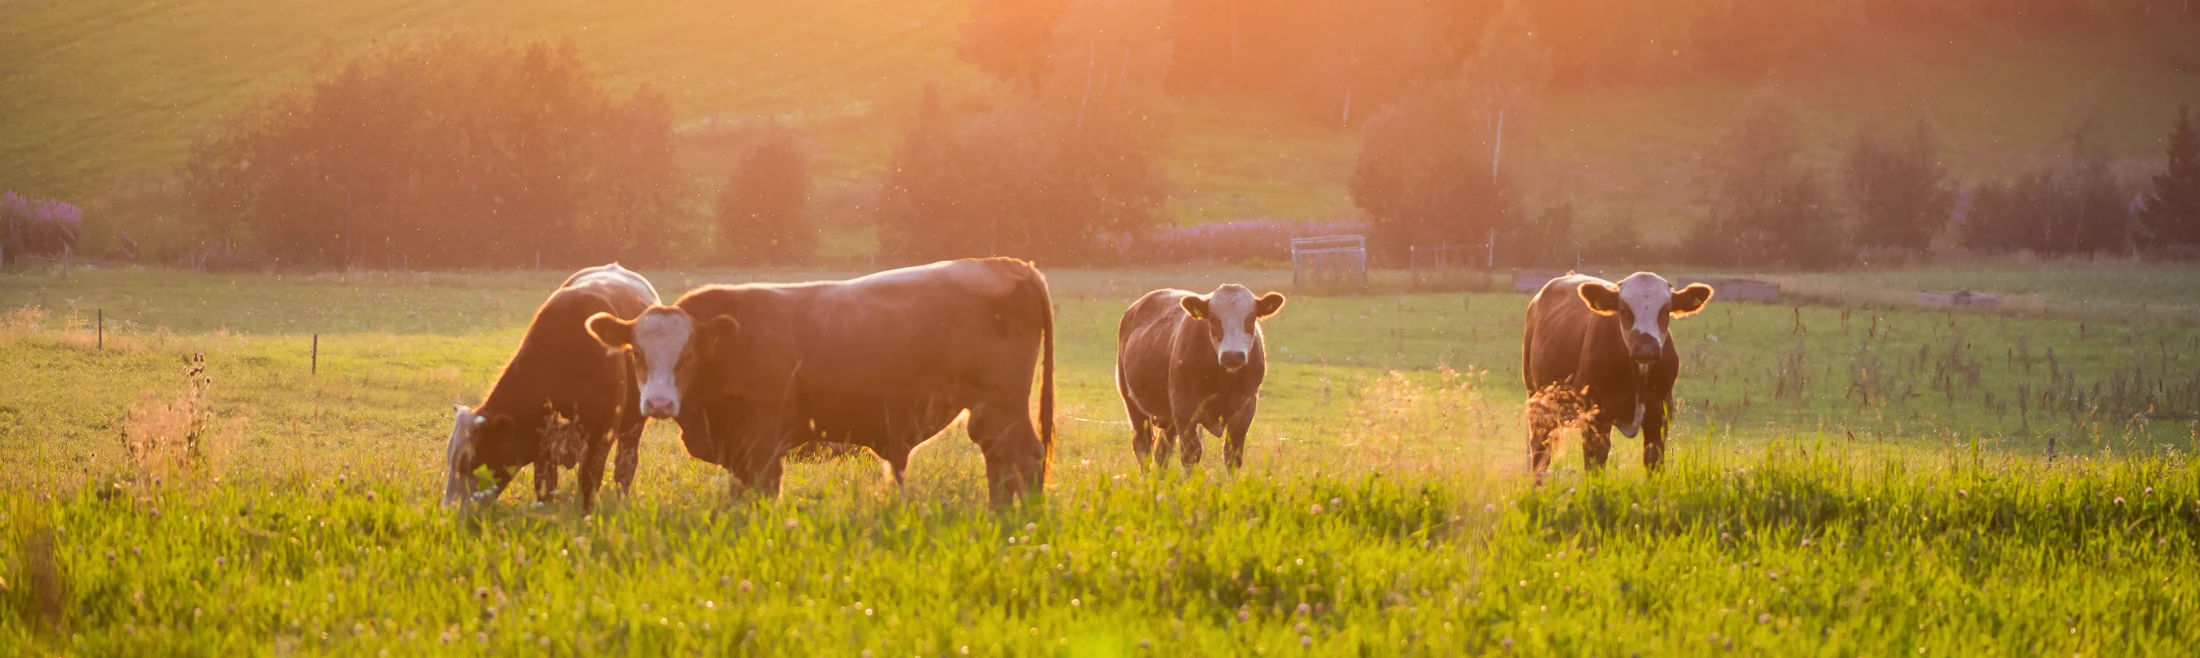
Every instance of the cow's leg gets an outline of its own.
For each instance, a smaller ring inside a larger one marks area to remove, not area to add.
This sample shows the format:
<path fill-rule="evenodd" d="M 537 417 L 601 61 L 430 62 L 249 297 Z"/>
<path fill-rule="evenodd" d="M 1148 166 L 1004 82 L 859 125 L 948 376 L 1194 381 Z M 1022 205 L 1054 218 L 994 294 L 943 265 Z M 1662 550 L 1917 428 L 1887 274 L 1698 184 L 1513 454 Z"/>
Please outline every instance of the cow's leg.
<path fill-rule="evenodd" d="M 1583 448 L 1587 470 L 1598 471 L 1604 467 L 1608 458 L 1611 444 L 1610 437 L 1612 425 L 1609 420 L 1600 419 L 1589 424 L 1582 430 Z"/>
<path fill-rule="evenodd" d="M 1234 416 L 1227 420 L 1226 427 L 1225 461 L 1228 468 L 1234 471 L 1242 466 L 1244 448 L 1248 431 L 1257 410 L 1257 399 L 1250 401 Z"/>
<path fill-rule="evenodd" d="M 1669 419 L 1668 412 L 1664 403 L 1650 405 L 1645 414 L 1644 425 L 1643 463 L 1646 469 L 1654 472 L 1659 469 L 1662 462 Z"/>
<path fill-rule="evenodd" d="M 1132 444 L 1135 456 L 1142 470 L 1148 468 L 1155 445 L 1155 440 L 1153 434 L 1157 429 L 1152 419 L 1141 414 L 1134 409 L 1130 413 L 1130 425 L 1133 433 Z"/>
<path fill-rule="evenodd" d="M 898 490 L 905 482 L 905 473 L 912 450 L 912 446 L 902 442 L 889 439 L 883 446 L 872 450 L 885 465 L 888 474 Z"/>
<path fill-rule="evenodd" d="M 763 497 L 776 497 L 780 494 L 784 471 L 785 460 L 784 455 L 771 459 L 761 472 L 752 491 Z"/>
<path fill-rule="evenodd" d="M 538 502 L 547 503 L 552 501 L 559 484 L 559 474 L 557 460 L 550 455 L 550 451 L 544 451 L 542 455 L 538 457 L 534 465 L 534 481 L 537 493 Z"/>
<path fill-rule="evenodd" d="M 577 476 L 581 488 L 582 508 L 586 511 L 593 511 L 597 492 L 601 487 L 605 473 L 605 466 L 612 447 L 613 439 L 611 434 L 584 430 L 587 434 L 585 449 Z"/>
<path fill-rule="evenodd" d="M 739 428 L 732 437 L 716 437 L 725 454 L 720 461 L 729 471 L 729 497 L 736 500 L 752 490 L 768 496 L 777 496 L 779 475 L 782 469 L 779 462 L 783 455 L 780 427 L 781 415 L 776 408 L 765 405 L 750 405 L 740 416 Z"/>
<path fill-rule="evenodd" d="M 1013 402 L 975 405 L 970 409 L 969 431 L 974 441 L 978 443 L 985 458 L 991 500 L 996 505 L 1007 504 L 1028 491 L 1043 489 L 1047 457 L 1046 448 L 1031 423 L 1027 402 L 1019 398 Z"/>
<path fill-rule="evenodd" d="M 489 499 L 496 499 L 505 491 L 516 477 L 516 468 L 508 466 L 491 467 L 494 484 Z"/>
<path fill-rule="evenodd" d="M 1197 421 L 1188 424 L 1179 439 L 1179 455 L 1181 464 L 1188 474 L 1203 458 L 1204 440 L 1207 433 L 1205 426 Z"/>
<path fill-rule="evenodd" d="M 1549 414 L 1535 412 L 1535 405 L 1530 402 L 1527 423 L 1527 445 L 1529 453 L 1531 474 L 1536 482 L 1540 483 L 1550 467 L 1553 452 L 1552 433 L 1557 430 L 1556 424 Z"/>
<path fill-rule="evenodd" d="M 643 429 L 640 422 L 618 433 L 616 444 L 617 451 L 613 478 L 616 485 L 622 495 L 630 494 L 632 482 L 638 469 L 639 452 Z"/>
<path fill-rule="evenodd" d="M 1158 437 L 1153 446 L 1152 452 L 1153 460 L 1156 470 L 1164 474 L 1168 471 L 1171 460 L 1175 457 L 1181 431 L 1178 423 L 1172 422 L 1155 422 L 1155 433 Z"/>

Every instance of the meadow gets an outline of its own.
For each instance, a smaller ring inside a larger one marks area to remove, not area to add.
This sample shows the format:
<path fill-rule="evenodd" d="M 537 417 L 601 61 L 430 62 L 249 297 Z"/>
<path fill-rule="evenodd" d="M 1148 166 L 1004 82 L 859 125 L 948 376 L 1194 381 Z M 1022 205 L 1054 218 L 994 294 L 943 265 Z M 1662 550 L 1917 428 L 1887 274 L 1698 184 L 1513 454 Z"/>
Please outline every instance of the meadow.
<path fill-rule="evenodd" d="M 1644 473 L 1636 441 L 1617 439 L 1613 469 L 1589 475 L 1571 449 L 1542 488 L 1528 482 L 1517 369 L 1521 294 L 1405 291 L 1386 275 L 1371 294 L 1297 295 L 1266 327 L 1272 366 L 1243 471 L 1142 472 L 1132 456 L 1111 376 L 1115 319 L 1132 298 L 1156 286 L 1205 289 L 1227 280 L 1289 293 L 1289 272 L 1209 269 L 1049 272 L 1059 310 L 1063 438 L 1048 492 L 1008 509 L 987 506 L 978 452 L 955 427 L 920 450 L 898 491 L 867 455 L 795 464 L 781 499 L 728 501 L 723 473 L 686 457 L 669 425 L 651 428 L 635 489 L 586 516 L 568 500 L 537 507 L 518 492 L 462 513 L 439 507 L 437 486 L 452 403 L 475 402 L 559 272 L 212 275 L 149 270 L 19 269 L 0 274 L 0 649 L 0 653 L 653 653 L 718 651 L 853 655 L 1481 654 L 1498 652 L 1691 655 L 1726 649 L 1779 654 L 2164 654 L 2193 645 L 2200 598 L 2190 570 L 2199 536 L 2200 329 L 2182 312 L 2081 314 L 2093 281 L 2129 286 L 2098 297 L 2189 308 L 2190 268 L 2061 265 L 2015 272 L 1923 270 L 1816 275 L 1807 306 L 1724 302 L 1673 325 L 1686 362 L 1667 471 Z M 1915 283 L 1986 279 L 2042 295 L 2041 311 L 1918 311 L 1874 293 Z M 801 279 L 847 273 L 717 272 L 647 273 L 666 295 L 706 282 Z"/>

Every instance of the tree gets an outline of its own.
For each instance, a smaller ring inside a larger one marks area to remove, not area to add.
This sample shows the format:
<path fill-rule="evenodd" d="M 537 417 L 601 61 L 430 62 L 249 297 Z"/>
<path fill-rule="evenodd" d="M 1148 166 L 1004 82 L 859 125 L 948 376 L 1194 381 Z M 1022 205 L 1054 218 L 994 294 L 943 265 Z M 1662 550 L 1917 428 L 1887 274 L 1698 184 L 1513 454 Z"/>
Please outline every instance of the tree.
<path fill-rule="evenodd" d="M 786 126 L 776 122 L 755 129 L 750 141 L 736 161 L 717 201 L 717 247 L 721 258 L 730 264 L 753 266 L 789 265 L 806 263 L 815 255 L 817 232 L 808 214 L 810 187 L 810 149 L 798 133 Z"/>
<path fill-rule="evenodd" d="M 2111 156 L 2096 136 L 2097 120 L 2088 114 L 2065 137 L 2066 145 L 2058 163 L 2008 181 L 1981 186 L 1974 196 L 1974 208 L 1965 221 L 1963 234 L 1968 247 L 1989 250 L 2024 250 L 2042 254 L 2065 255 L 2122 251 L 2129 248 L 2129 223 L 2125 194 L 2110 168 Z"/>
<path fill-rule="evenodd" d="M 672 163 L 674 143 L 669 102 L 646 84 L 624 99 L 615 95 L 594 75 L 571 42 L 516 45 L 454 34 L 413 40 L 385 41 L 347 56 L 325 51 L 303 82 L 248 103 L 194 150 L 180 172 L 192 210 L 213 238 L 246 240 L 285 263 L 341 267 L 402 262 L 428 267 L 567 266 L 621 260 L 633 264 L 661 259 L 681 212 L 684 180 Z"/>
<path fill-rule="evenodd" d="M 2153 190 L 2146 200 L 2145 225 L 2155 239 L 2167 246 L 2185 248 L 2200 247 L 2200 134 L 2196 134 L 2188 106 L 2180 106 L 2177 119 L 2167 139 L 2166 153 L 2168 162 L 2164 171 L 2153 177 Z"/>
<path fill-rule="evenodd" d="M 1363 131 L 1362 148 L 1349 184 L 1355 204 L 1370 215 L 1371 240 L 1379 250 L 1396 256 L 1415 244 L 1479 244 L 1511 229 L 1519 214 L 1513 171 L 1504 165 L 1509 150 L 1516 160 L 1537 115 L 1542 88 L 1549 75 L 1548 51 L 1537 40 L 1524 12 L 1511 5 L 1492 21 L 1477 50 L 1453 77 L 1419 86 L 1369 120 Z"/>
<path fill-rule="evenodd" d="M 1052 37 L 1053 60 L 1039 84 L 988 109 L 964 113 L 947 109 L 935 89 L 927 88 L 914 126 L 892 154 L 880 218 L 880 250 L 888 261 L 903 263 L 966 256 L 1005 255 L 1089 263 L 1121 259 L 1121 246 L 1164 219 L 1165 186 L 1155 156 L 1167 104 L 1157 88 L 1169 65 L 1165 3 L 1154 0 L 1075 0 L 1065 9 Z"/>
<path fill-rule="evenodd" d="M 1908 130 L 1897 130 L 1878 125 L 1865 126 L 1856 133 L 1846 155 L 1844 178 L 1858 217 L 1854 238 L 1858 245 L 1896 248 L 1915 253 L 1923 251 L 1945 225 L 1953 197 L 1946 170 L 1938 161 L 1938 143 L 1932 125 L 1921 118 Z"/>
<path fill-rule="evenodd" d="M 1838 263 L 1846 255 L 1838 222 L 1816 171 L 1798 161 L 1801 150 L 1799 119 L 1793 106 L 1779 99 L 1761 98 L 1753 102 L 1738 125 L 1723 138 L 1705 163 L 1710 184 L 1706 201 L 1711 216 L 1697 224 L 1684 250 L 1702 265 L 1783 266 L 1820 269 Z"/>

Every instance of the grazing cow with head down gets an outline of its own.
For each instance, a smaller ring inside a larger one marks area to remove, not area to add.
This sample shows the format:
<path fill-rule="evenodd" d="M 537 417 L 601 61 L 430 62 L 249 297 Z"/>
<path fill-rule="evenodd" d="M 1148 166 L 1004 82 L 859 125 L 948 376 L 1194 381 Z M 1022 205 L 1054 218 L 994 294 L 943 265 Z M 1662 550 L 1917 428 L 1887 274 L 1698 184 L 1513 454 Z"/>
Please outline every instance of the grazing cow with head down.
<path fill-rule="evenodd" d="M 521 466 L 534 465 L 538 499 L 547 501 L 557 486 L 557 467 L 579 467 L 583 507 L 592 508 L 614 435 L 619 451 L 615 480 L 622 490 L 629 488 L 637 465 L 639 442 L 645 417 L 636 411 L 638 393 L 625 354 L 605 348 L 586 331 L 587 318 L 601 313 L 632 319 L 660 300 L 651 285 L 639 275 L 613 264 L 581 270 L 569 278 L 537 311 L 520 344 L 478 408 L 458 407 L 448 447 L 445 504 L 461 504 L 474 493 L 471 474 L 477 467 L 488 466 L 495 480 L 494 492 L 501 492 Z"/>
<path fill-rule="evenodd" d="M 1119 351 L 1115 378 L 1133 430 L 1133 448 L 1143 466 L 1151 453 L 1164 469 L 1172 450 L 1181 450 L 1181 463 L 1188 468 L 1199 461 L 1202 454 L 1202 431 L 1226 438 L 1225 462 L 1232 469 L 1240 467 L 1246 434 L 1257 410 L 1259 389 L 1265 374 L 1265 347 L 1260 321 L 1279 312 L 1286 299 L 1274 291 L 1257 298 L 1242 285 L 1225 284 L 1206 296 L 1174 288 L 1151 291 L 1129 307 L 1119 324 Z M 1158 427 L 1162 437 L 1155 455 L 1153 433 Z"/>
<path fill-rule="evenodd" d="M 1699 312 L 1713 296 L 1713 288 L 1697 282 L 1677 291 L 1655 274 L 1640 271 L 1615 284 L 1593 277 L 1571 274 L 1548 281 L 1528 306 L 1522 352 L 1524 381 L 1530 396 L 1557 395 L 1576 397 L 1594 409 L 1582 431 L 1586 463 L 1591 470 L 1601 468 L 1609 454 L 1609 431 L 1616 425 L 1628 438 L 1643 432 L 1645 466 L 1654 470 L 1662 459 L 1672 391 L 1680 369 L 1679 354 L 1668 326 L 1670 319 Z M 1560 423 L 1553 418 L 1529 418 L 1531 470 L 1538 478 L 1548 469 L 1551 449 L 1550 434 Z M 1532 396 L 1529 415 L 1537 416 L 1538 405 Z"/>
<path fill-rule="evenodd" d="M 688 292 L 673 306 L 654 306 L 632 321 L 604 313 L 589 319 L 589 330 L 605 345 L 627 350 L 641 384 L 641 409 L 653 418 L 679 418 L 689 450 L 729 470 L 735 495 L 750 489 L 775 494 L 781 455 L 796 445 L 822 435 L 886 437 L 881 441 L 903 442 L 932 434 L 967 409 L 970 435 L 983 451 L 992 498 L 998 503 L 1043 486 L 1054 445 L 1053 312 L 1045 278 L 1028 263 L 1004 257 L 950 261 L 883 272 L 847 281 L 709 286 Z M 1034 370 L 1043 369 L 1036 431 L 1030 401 Z M 898 456 L 880 451 L 891 463 Z"/>

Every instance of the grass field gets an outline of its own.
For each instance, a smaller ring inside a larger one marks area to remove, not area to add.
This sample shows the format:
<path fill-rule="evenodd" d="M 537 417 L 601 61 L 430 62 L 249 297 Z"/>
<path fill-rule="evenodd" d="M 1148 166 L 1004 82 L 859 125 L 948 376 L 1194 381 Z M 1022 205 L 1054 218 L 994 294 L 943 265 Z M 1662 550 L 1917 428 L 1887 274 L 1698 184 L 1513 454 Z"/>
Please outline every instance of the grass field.
<path fill-rule="evenodd" d="M 816 176 L 821 215 L 837 222 L 827 256 L 852 256 L 868 249 L 860 192 L 876 183 L 924 84 L 937 83 L 955 99 L 1001 93 L 953 53 L 968 0 L 665 1 L 636 10 L 614 3 L 360 1 L 338 5 L 301 5 L 260 0 L 190 0 L 166 3 L 20 1 L 0 3 L 0 186 L 85 203 L 94 218 L 144 238 L 180 234 L 171 173 L 193 144 L 249 98 L 300 80 L 307 63 L 324 48 L 353 49 L 372 40 L 454 29 L 524 39 L 572 39 L 617 88 L 652 82 L 669 93 L 682 128 L 691 134 L 709 118 L 781 117 L 807 129 L 819 147 Z M 2161 140 L 2179 103 L 2200 103 L 2200 78 L 2177 71 L 2168 55 L 2186 34 L 2169 27 L 2060 35 L 1989 32 L 1947 35 L 1878 34 L 1850 60 L 1818 70 L 1780 72 L 1763 79 L 1703 81 L 1652 88 L 1556 89 L 1544 100 L 1535 143 L 1518 146 L 1529 192 L 1539 202 L 1571 201 L 1590 225 L 1630 222 L 1655 238 L 1700 219 L 1698 162 L 1756 93 L 1791 97 L 1803 111 L 1808 160 L 1830 169 L 1852 129 L 1864 121 L 1932 116 L 1944 134 L 1947 166 L 1964 180 L 2015 173 L 2057 158 L 2060 137 L 2083 115 L 2095 115 L 2120 172 L 2134 181 L 2162 166 Z M 1181 222 L 1247 218 L 1331 219 L 1355 213 L 1345 184 L 1358 150 L 1358 125 L 1246 98 L 1187 97 L 1177 100 L 1161 165 L 1172 183 L 1169 211 Z M 704 193 L 718 185 L 731 157 L 698 145 L 680 158 Z"/>
<path fill-rule="evenodd" d="M 557 273 L 228 276 L 77 269 L 0 272 L 0 562 L 0 653 L 334 653 L 701 652 L 907 655 L 1268 653 L 1702 653 L 1722 648 L 1785 654 L 2167 654 L 2193 645 L 2200 598 L 2190 570 L 2199 536 L 2200 326 L 2168 317 L 1924 312 L 1825 294 L 1803 308 L 1722 302 L 1673 326 L 1687 363 L 1668 471 L 1651 477 L 1635 464 L 1638 443 L 1618 439 L 1614 471 L 1591 477 L 1572 451 L 1547 487 L 1527 483 L 1517 367 L 1521 296 L 1502 294 L 1296 295 L 1267 328 L 1273 365 L 1242 473 L 1142 474 L 1131 456 L 1110 374 L 1115 317 L 1137 294 L 1157 286 L 1286 288 L 1288 272 L 1189 270 L 1050 272 L 1060 315 L 1064 442 L 1047 495 L 1006 510 L 987 507 L 978 452 L 954 428 L 920 452 L 899 492 L 867 457 L 794 465 L 781 500 L 727 503 L 723 473 L 686 457 L 668 425 L 650 430 L 636 490 L 584 518 L 569 502 L 536 508 L 518 495 L 460 515 L 435 504 L 450 403 L 475 402 Z M 1983 272 L 1900 272 L 1820 278 L 1830 290 L 1947 280 L 2013 281 L 2061 304 L 2098 280 L 2158 290 L 2167 305 L 2194 272 L 2111 266 L 2037 269 L 2026 278 Z M 185 385 L 183 355 L 205 354 L 207 420 L 193 456 L 133 453 L 123 435 L 156 426 Z M 703 282 L 808 278 L 795 273 L 651 273 L 667 294 Z M 108 323 L 104 350 L 92 329 L 100 310 Z"/>

